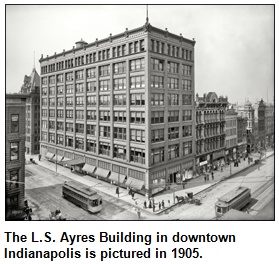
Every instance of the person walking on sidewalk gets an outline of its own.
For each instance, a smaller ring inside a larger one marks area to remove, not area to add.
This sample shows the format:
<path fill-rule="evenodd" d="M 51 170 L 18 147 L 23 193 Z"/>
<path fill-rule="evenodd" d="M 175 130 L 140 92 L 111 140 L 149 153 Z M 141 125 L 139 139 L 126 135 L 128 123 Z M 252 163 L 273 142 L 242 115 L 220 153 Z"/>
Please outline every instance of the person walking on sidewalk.
<path fill-rule="evenodd" d="M 148 206 L 151 210 L 152 207 L 151 200 L 149 200 L 149 206 Z"/>
<path fill-rule="evenodd" d="M 132 190 L 132 194 L 131 195 L 133 200 L 134 200 L 134 196 L 135 194 Z"/>
<path fill-rule="evenodd" d="M 214 172 L 213 171 L 211 172 L 212 180 L 214 180 Z"/>
<path fill-rule="evenodd" d="M 166 208 L 164 206 L 164 200 L 162 200 L 162 209 Z"/>
<path fill-rule="evenodd" d="M 153 212 L 155 212 L 155 203 L 153 203 Z"/>
<path fill-rule="evenodd" d="M 41 160 L 41 155 L 40 153 L 38 157 L 39 161 Z"/>
<path fill-rule="evenodd" d="M 116 191 L 117 196 L 119 193 L 119 188 L 117 186 Z"/>
<path fill-rule="evenodd" d="M 204 176 L 204 182 L 205 180 L 205 183 L 207 178 L 205 174 Z"/>
<path fill-rule="evenodd" d="M 146 201 L 144 201 L 144 207 L 146 210 L 147 205 Z"/>
<path fill-rule="evenodd" d="M 159 207 L 159 210 L 161 210 L 161 202 L 159 202 L 159 206 L 158 204 Z"/>

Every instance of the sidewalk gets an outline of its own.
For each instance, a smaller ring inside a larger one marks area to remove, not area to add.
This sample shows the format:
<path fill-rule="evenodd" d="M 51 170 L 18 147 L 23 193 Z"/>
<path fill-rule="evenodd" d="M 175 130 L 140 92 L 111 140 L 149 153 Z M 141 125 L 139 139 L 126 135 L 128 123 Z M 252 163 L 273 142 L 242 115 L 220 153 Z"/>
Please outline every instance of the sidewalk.
<path fill-rule="evenodd" d="M 148 206 L 148 199 L 144 196 L 136 193 L 133 200 L 126 189 L 123 188 L 119 188 L 119 199 L 134 207 L 132 208 L 133 215 L 129 214 L 129 219 L 120 215 L 113 216 L 113 220 L 137 220 L 137 209 L 140 209 L 142 218 L 146 218 L 147 214 L 149 219 L 151 215 L 156 216 L 164 211 L 169 210 L 174 206 L 178 204 L 177 200 L 174 196 L 186 196 L 186 192 L 191 192 L 195 195 L 202 191 L 235 174 L 249 167 L 254 166 L 254 161 L 248 165 L 247 158 L 244 162 L 242 159 L 238 167 L 231 166 L 232 173 L 230 176 L 230 166 L 224 167 L 223 172 L 219 171 L 214 171 L 214 180 L 211 179 L 211 174 L 209 181 L 204 182 L 204 177 L 202 176 L 192 179 L 185 185 L 185 189 L 183 189 L 181 185 L 172 184 L 170 189 L 158 194 L 153 197 L 156 205 L 156 209 L 153 213 L 153 209 L 145 208 L 142 208 L 145 200 Z M 117 198 L 116 189 L 117 186 L 97 179 L 88 175 L 73 173 L 67 168 L 57 164 L 57 173 L 62 175 L 72 180 L 78 181 L 92 187 L 99 192 Z M 32 156 L 26 154 L 26 162 L 30 164 L 30 158 L 34 159 L 38 165 L 56 172 L 56 164 L 43 159 L 38 162 L 38 155 Z M 165 205 L 165 209 L 159 210 L 158 203 L 164 201 Z M 266 152 L 266 158 L 274 154 L 274 151 L 270 150 Z M 253 153 L 251 156 L 254 160 L 259 158 L 259 153 Z M 261 159 L 264 160 L 265 156 Z"/>

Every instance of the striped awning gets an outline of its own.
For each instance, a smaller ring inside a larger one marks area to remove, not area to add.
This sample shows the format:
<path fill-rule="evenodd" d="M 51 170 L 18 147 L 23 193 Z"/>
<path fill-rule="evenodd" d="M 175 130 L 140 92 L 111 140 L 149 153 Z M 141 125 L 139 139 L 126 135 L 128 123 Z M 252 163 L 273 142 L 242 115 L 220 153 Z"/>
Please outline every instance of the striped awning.
<path fill-rule="evenodd" d="M 47 152 L 45 156 L 47 159 L 52 159 L 55 154 L 53 153 Z"/>
<path fill-rule="evenodd" d="M 89 164 L 85 164 L 82 169 L 84 171 L 88 172 L 89 173 L 93 173 L 93 172 L 95 169 L 97 167 Z"/>
<path fill-rule="evenodd" d="M 55 162 L 57 162 L 55 161 L 60 162 L 63 158 L 63 156 L 58 155 L 54 155 L 54 157 L 50 160 Z"/>
<path fill-rule="evenodd" d="M 111 180 L 116 182 L 117 184 L 119 179 L 119 183 L 123 183 L 125 179 L 126 176 L 122 174 L 119 174 L 115 172 L 111 172 L 111 174 L 109 178 Z"/>
<path fill-rule="evenodd" d="M 79 159 L 74 159 L 70 160 L 62 161 L 63 164 L 66 165 L 70 166 L 84 164 L 85 162 L 83 160 Z"/>
<path fill-rule="evenodd" d="M 103 178 L 107 178 L 109 174 L 110 171 L 102 168 L 97 168 L 97 170 L 93 173 L 96 175 Z"/>
<path fill-rule="evenodd" d="M 140 190 L 142 189 L 145 183 L 144 182 L 144 181 L 130 177 L 129 176 L 125 184 L 127 186 L 135 189 Z"/>

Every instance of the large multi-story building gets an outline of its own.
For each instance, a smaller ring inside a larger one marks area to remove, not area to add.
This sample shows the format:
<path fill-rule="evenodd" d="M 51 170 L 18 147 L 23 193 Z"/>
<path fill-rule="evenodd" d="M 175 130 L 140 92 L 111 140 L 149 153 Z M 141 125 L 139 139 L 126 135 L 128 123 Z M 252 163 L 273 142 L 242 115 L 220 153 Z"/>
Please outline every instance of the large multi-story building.
<path fill-rule="evenodd" d="M 196 96 L 196 159 L 197 173 L 201 173 L 202 171 L 210 169 L 211 166 L 215 165 L 219 165 L 224 162 L 225 152 L 225 113 L 228 102 L 227 98 L 220 96 L 218 97 L 216 93 L 210 92 L 202 97 Z"/>
<path fill-rule="evenodd" d="M 254 107 L 253 109 L 252 104 L 248 99 L 245 104 L 246 105 L 238 105 L 237 108 L 238 115 L 242 117 L 246 117 L 247 119 L 247 129 L 246 127 L 247 133 L 247 152 L 250 153 L 254 151 L 255 149 L 255 134 L 254 136 L 255 130 L 255 116 L 254 111 L 255 113 Z M 256 133 L 257 135 L 257 130 Z"/>
<path fill-rule="evenodd" d="M 5 194 L 6 216 L 6 220 L 10 220 L 21 219 L 25 217 L 25 213 L 23 211 L 24 206 L 25 184 L 25 117 L 26 99 L 27 95 L 12 94 L 6 94 L 6 149 L 5 153 L 6 159 L 6 169 L 5 173 L 6 175 Z"/>
<path fill-rule="evenodd" d="M 89 44 L 82 40 L 77 42 L 75 47 L 67 51 L 41 58 L 41 153 L 52 159 L 54 153 L 60 159 L 68 159 L 65 163 L 90 172 L 100 178 L 117 182 L 119 172 L 121 184 L 126 178 L 126 185 L 140 192 L 149 196 L 165 188 L 166 184 L 179 182 L 184 171 L 195 170 L 195 141 L 194 136 L 195 128 L 194 93 L 195 89 L 194 74 L 194 51 L 195 41 L 184 38 L 181 34 L 176 35 L 164 30 L 151 26 L 148 19 L 144 26 L 115 35 L 111 35 L 105 39 L 95 41 Z"/>
<path fill-rule="evenodd" d="M 237 116 L 237 141 L 238 145 L 237 152 L 238 153 L 240 157 L 245 157 L 245 156 L 247 152 L 247 130 L 246 132 L 247 124 L 247 118 L 245 117 Z"/>
<path fill-rule="evenodd" d="M 268 103 L 266 104 L 265 113 L 265 130 L 266 142 L 266 146 L 269 146 L 273 147 L 274 145 L 274 124 L 275 126 L 274 119 L 274 105 L 270 103 Z"/>
<path fill-rule="evenodd" d="M 26 94 L 30 95 L 26 101 L 26 135 L 25 152 L 32 155 L 34 154 L 38 154 L 40 149 L 40 142 L 39 144 L 40 138 L 40 77 L 35 68 L 34 67 L 30 76 L 25 75 L 23 84 L 20 91 L 20 94 Z"/>
<path fill-rule="evenodd" d="M 237 113 L 233 107 L 231 107 L 226 110 L 225 117 L 226 124 L 225 128 L 226 138 L 226 160 L 229 160 L 236 159 L 237 147 L 238 143 L 237 142 Z"/>
<path fill-rule="evenodd" d="M 265 127 L 265 112 L 266 106 L 263 100 L 261 98 L 261 101 L 257 102 L 253 107 L 255 110 L 254 115 L 255 113 L 255 134 L 254 132 L 255 138 L 255 148 L 258 149 L 264 148 L 265 144 L 265 132 L 266 134 Z"/>

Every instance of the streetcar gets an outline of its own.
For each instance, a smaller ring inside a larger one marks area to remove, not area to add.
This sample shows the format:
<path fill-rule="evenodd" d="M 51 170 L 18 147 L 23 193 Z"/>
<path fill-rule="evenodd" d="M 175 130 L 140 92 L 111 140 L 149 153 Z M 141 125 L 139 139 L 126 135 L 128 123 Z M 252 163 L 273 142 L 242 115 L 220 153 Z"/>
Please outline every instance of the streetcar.
<path fill-rule="evenodd" d="M 243 186 L 241 186 L 224 195 L 220 198 L 218 198 L 218 200 L 215 204 L 215 211 L 216 217 L 219 217 L 223 215 L 231 209 L 239 210 L 245 207 L 250 201 L 251 193 L 251 189 L 248 188 Z"/>
<path fill-rule="evenodd" d="M 62 189 L 62 196 L 66 199 L 92 213 L 96 213 L 102 210 L 102 198 L 96 191 L 92 189 L 88 186 L 82 183 L 74 181 L 67 181 L 63 184 Z"/>

